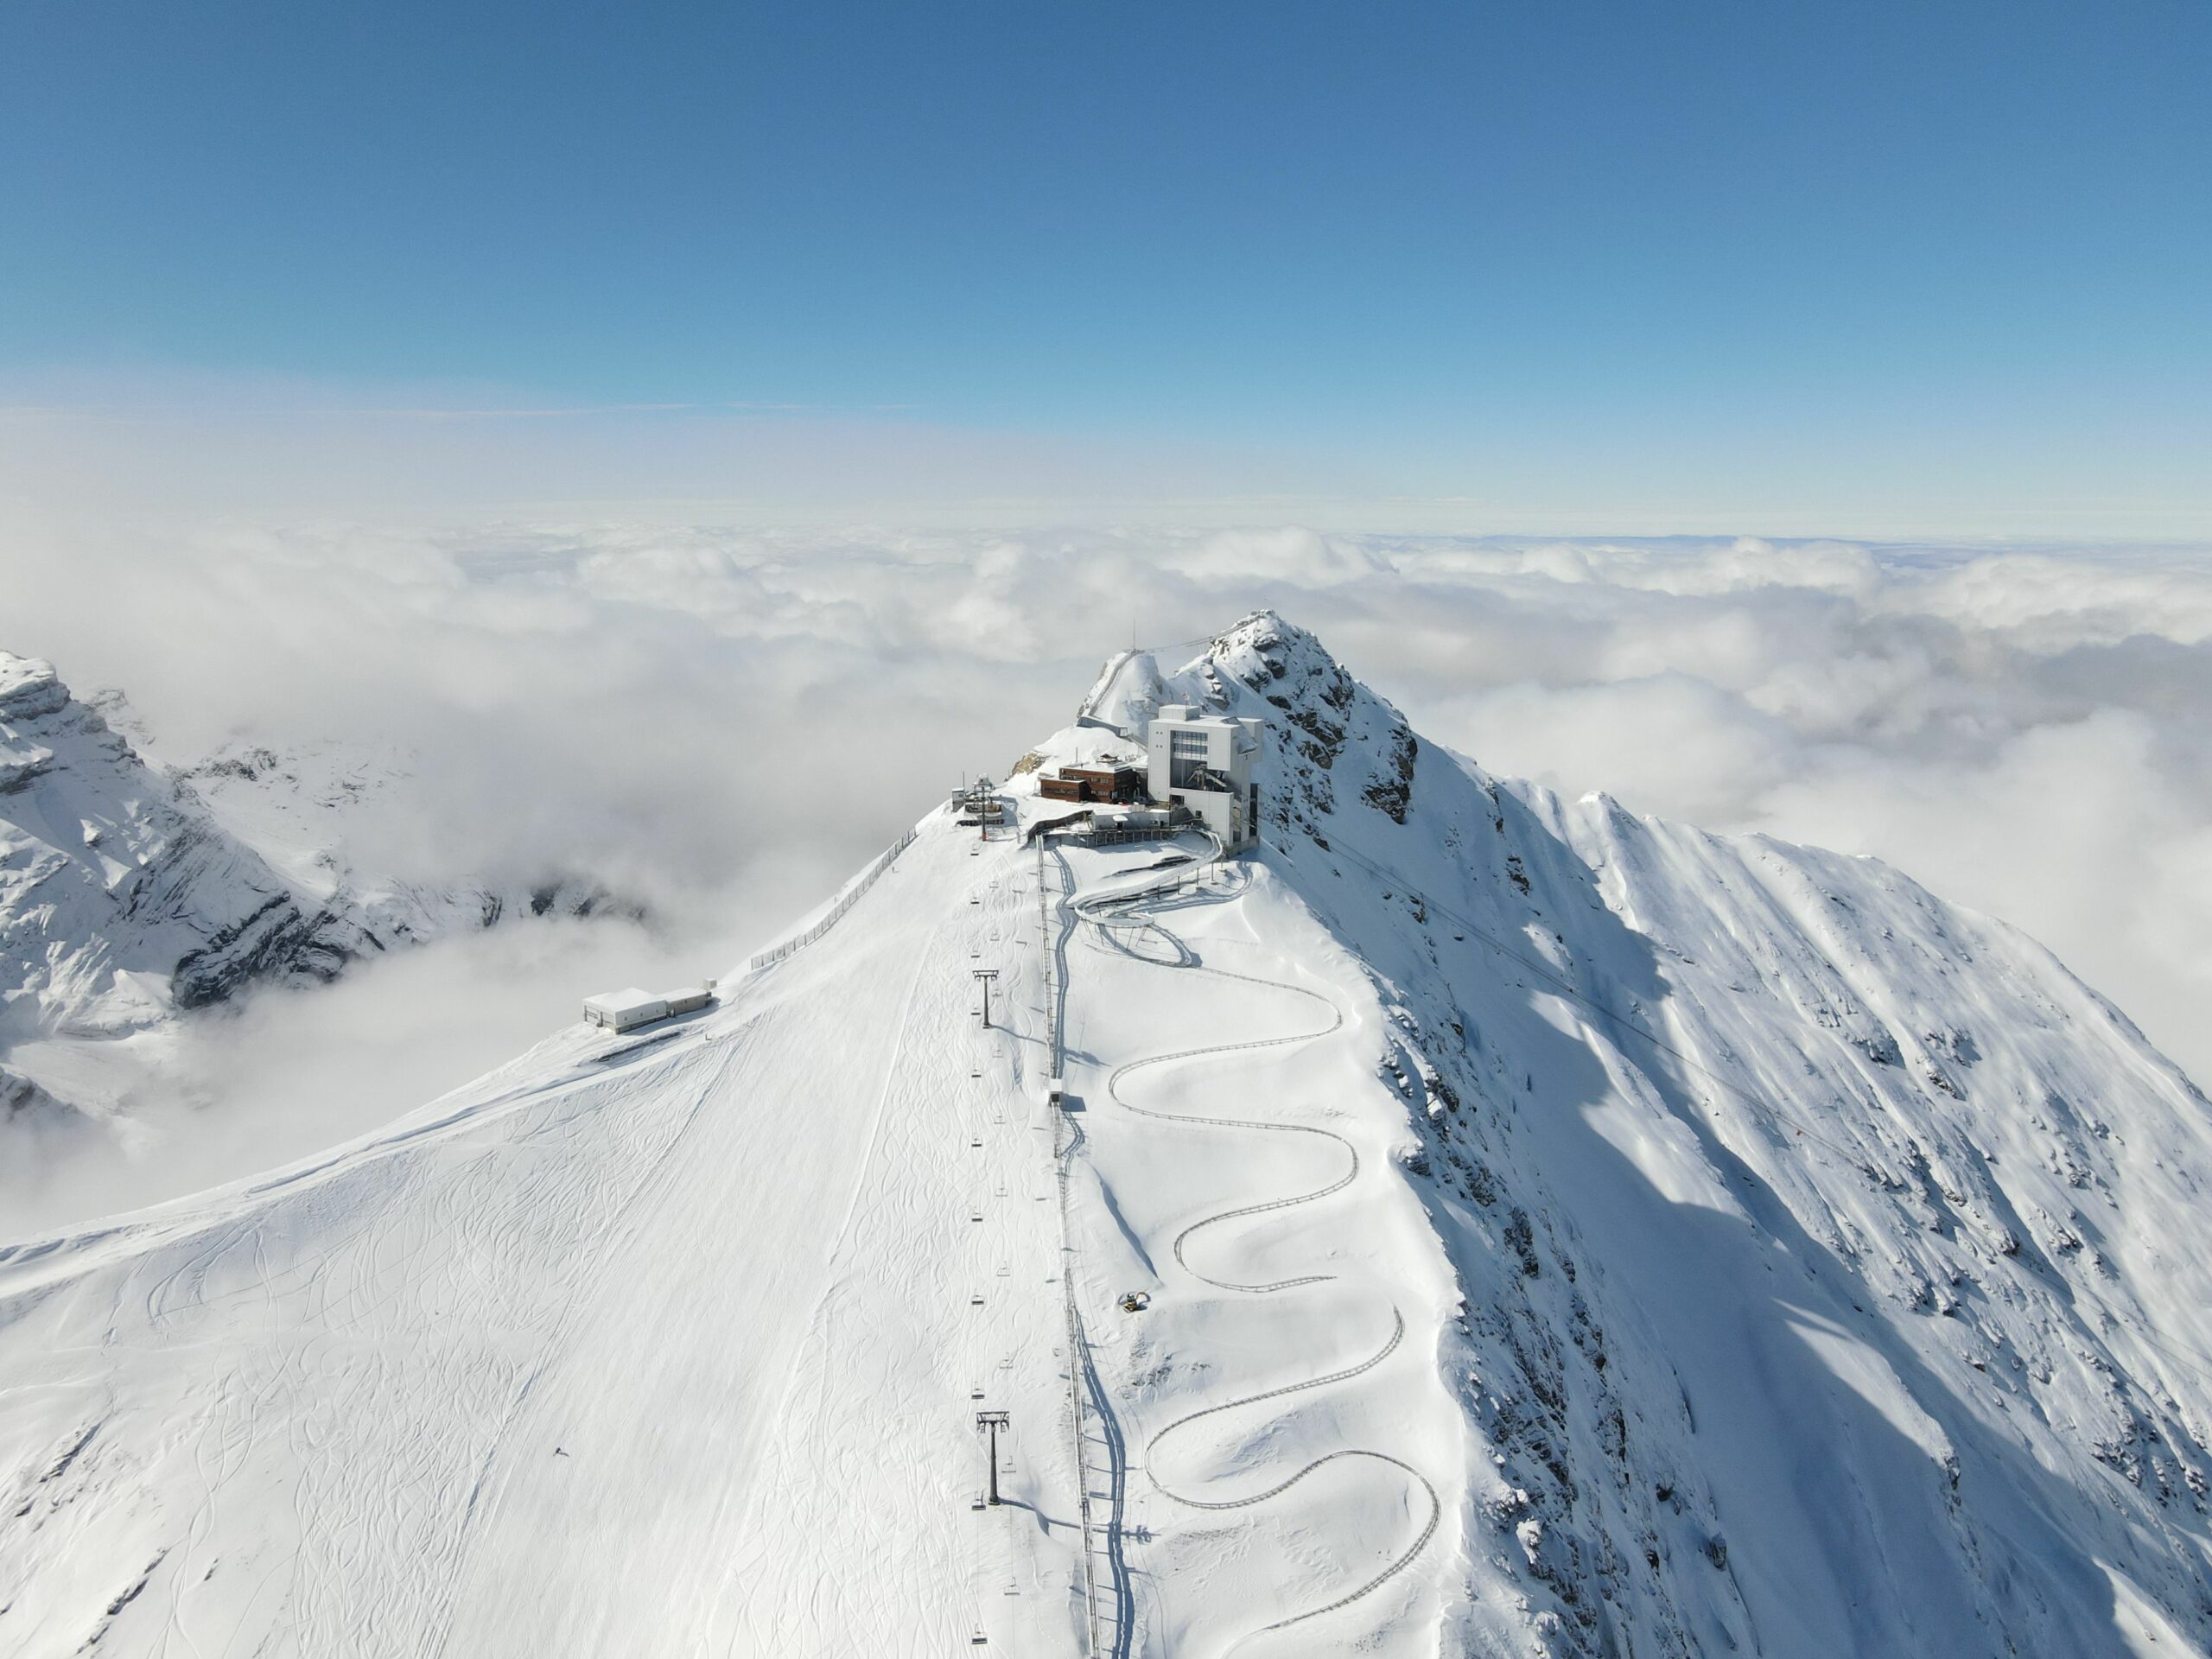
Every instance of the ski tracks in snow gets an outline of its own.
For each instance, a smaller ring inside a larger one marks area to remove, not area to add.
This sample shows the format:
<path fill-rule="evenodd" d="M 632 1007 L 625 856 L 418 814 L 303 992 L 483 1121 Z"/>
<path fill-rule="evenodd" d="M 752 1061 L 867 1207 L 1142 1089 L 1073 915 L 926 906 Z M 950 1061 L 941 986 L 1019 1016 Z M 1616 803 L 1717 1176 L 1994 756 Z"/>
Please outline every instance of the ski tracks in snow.
<path fill-rule="evenodd" d="M 1334 1143 L 1344 1154 L 1346 1169 L 1337 1179 L 1312 1190 L 1217 1211 L 1181 1229 L 1171 1247 L 1178 1266 L 1202 1282 L 1234 1294 L 1267 1295 L 1332 1281 L 1338 1275 L 1322 1273 L 1251 1283 L 1221 1278 L 1192 1265 L 1185 1252 L 1196 1235 L 1229 1223 L 1316 1203 L 1349 1188 L 1361 1173 L 1357 1149 L 1344 1137 L 1316 1126 L 1162 1111 L 1134 1103 L 1122 1090 L 1126 1082 L 1140 1071 L 1248 1051 L 1266 1050 L 1320 1041 L 1343 1029 L 1345 1017 L 1332 999 L 1301 985 L 1206 965 L 1148 911 L 1165 892 L 1147 888 L 1079 902 L 1076 913 L 1103 930 L 1127 924 L 1155 935 L 1169 946 L 1175 959 L 1163 962 L 1133 951 L 1125 954 L 1166 971 L 1193 973 L 1285 992 L 1319 1003 L 1328 1014 L 1325 1025 L 1279 1036 L 1188 1047 L 1125 1063 L 1108 1075 L 1107 1094 L 1122 1109 L 1141 1117 L 1237 1132 L 1316 1136 Z M 1428 1516 L 1412 1542 L 1375 1574 L 1342 1594 L 1247 1632 L 1230 1645 L 1230 1652 L 1259 1637 L 1321 1617 L 1361 1599 L 1406 1570 L 1427 1546 L 1441 1519 L 1441 1500 L 1433 1483 L 1411 1464 L 1389 1453 L 1369 1447 L 1344 1447 L 1314 1459 L 1267 1490 L 1233 1498 L 1204 1499 L 1179 1491 L 1162 1482 L 1152 1466 L 1154 1450 L 1185 1427 L 1222 1414 L 1348 1382 L 1381 1366 L 1402 1344 L 1407 1329 L 1403 1313 L 1393 1305 L 1391 1333 L 1377 1351 L 1363 1360 L 1334 1371 L 1221 1402 L 1184 1414 L 1154 1432 L 1146 1444 L 1147 1474 L 1156 1491 L 1179 1505 L 1203 1512 L 1249 1509 L 1281 1497 L 1328 1465 L 1351 1459 L 1387 1465 L 1414 1482 L 1427 1497 Z"/>

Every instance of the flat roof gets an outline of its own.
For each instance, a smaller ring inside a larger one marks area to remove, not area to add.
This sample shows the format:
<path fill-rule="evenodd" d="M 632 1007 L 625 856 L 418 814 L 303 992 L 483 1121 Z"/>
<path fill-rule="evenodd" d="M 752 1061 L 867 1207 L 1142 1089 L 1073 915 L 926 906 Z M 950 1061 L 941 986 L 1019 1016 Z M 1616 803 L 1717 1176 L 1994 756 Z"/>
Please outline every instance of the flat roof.
<path fill-rule="evenodd" d="M 665 999 L 635 986 L 624 989 L 595 995 L 586 998 L 583 1004 L 586 1007 L 612 1014 L 629 1011 L 640 1007 L 663 1003 Z"/>

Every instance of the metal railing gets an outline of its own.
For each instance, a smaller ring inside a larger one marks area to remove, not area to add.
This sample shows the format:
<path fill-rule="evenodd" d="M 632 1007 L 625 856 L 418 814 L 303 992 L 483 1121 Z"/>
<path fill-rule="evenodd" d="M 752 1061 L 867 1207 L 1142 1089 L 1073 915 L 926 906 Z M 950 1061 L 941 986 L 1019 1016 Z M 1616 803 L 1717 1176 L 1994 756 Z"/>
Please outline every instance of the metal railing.
<path fill-rule="evenodd" d="M 1088 834 L 1075 832 L 1073 838 L 1090 846 L 1109 846 L 1147 841 L 1172 839 L 1187 831 L 1191 827 L 1187 823 L 1170 825 L 1096 829 Z"/>
<path fill-rule="evenodd" d="M 803 932 L 766 951 L 753 956 L 748 962 L 749 970 L 757 972 L 779 962 L 819 938 L 859 900 L 904 850 L 916 839 L 916 831 L 910 830 L 849 885 L 823 917 Z"/>
<path fill-rule="evenodd" d="M 1053 1150 L 1062 1261 L 1063 1313 L 1068 1365 L 1070 1421 L 1081 1535 L 1081 1590 L 1084 1611 L 1082 1654 L 1090 1659 L 1098 1654 L 1098 1613 L 1094 1551 L 1095 1548 L 1083 1397 L 1084 1382 L 1095 1380 L 1076 1294 L 1069 1186 L 1072 1158 L 1082 1135 L 1069 1116 L 1063 1098 L 1053 1114 Z M 1036 874 L 1041 940 L 1044 949 L 1046 1030 L 1050 1076 L 1064 1078 L 1066 979 L 1054 969 L 1059 949 L 1053 939 L 1046 887 L 1046 848 L 1040 841 L 1037 848 Z"/>

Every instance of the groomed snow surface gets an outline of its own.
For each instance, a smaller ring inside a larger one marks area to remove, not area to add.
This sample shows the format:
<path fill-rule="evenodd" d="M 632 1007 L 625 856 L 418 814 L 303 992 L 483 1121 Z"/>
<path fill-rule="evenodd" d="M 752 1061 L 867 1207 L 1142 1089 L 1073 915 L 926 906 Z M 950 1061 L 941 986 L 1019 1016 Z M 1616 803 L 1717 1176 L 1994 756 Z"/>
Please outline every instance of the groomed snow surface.
<path fill-rule="evenodd" d="M 830 936 L 737 990 L 725 1010 L 615 1039 L 579 1027 L 387 1133 L 304 1169 L 85 1236 L 17 1249 L 5 1266 L 0 1427 L 16 1472 L 1 1535 L 10 1651 L 67 1653 L 97 1634 L 103 1651 L 472 1653 L 951 1651 L 982 1631 L 999 1652 L 1077 1652 L 1088 1622 L 1065 1333 L 1054 1123 L 1045 1104 L 1046 937 L 1070 933 L 1071 1077 L 1089 1154 L 1073 1185 L 1083 1317 L 1126 1414 L 1121 1440 L 1147 1442 L 1192 1409 L 1389 1355 L 1386 1367 L 1288 1413 L 1272 1451 L 1251 1440 L 1262 1408 L 1188 1425 L 1146 1458 L 1166 1487 L 1128 1490 L 1095 1414 L 1101 1635 L 1115 1640 L 1115 1556 L 1133 1577 L 1148 1651 L 1202 1651 L 1358 1584 L 1433 1522 L 1432 1500 L 1393 1469 L 1329 1468 L 1249 1512 L 1187 1510 L 1164 1491 L 1230 1500 L 1273 1484 L 1287 1449 L 1450 1433 L 1452 1408 L 1426 1359 L 1449 1281 L 1409 1192 L 1380 1179 L 1329 1201 L 1329 1222 L 1224 1226 L 1173 1267 L 1174 1235 L 1244 1192 L 1327 1185 L 1354 1146 L 1373 1168 L 1402 1120 L 1338 1039 L 1123 1084 L 1146 1110 L 1181 1110 L 1233 1082 L 1240 1109 L 1274 1116 L 1293 1090 L 1336 1139 L 1255 1153 L 1239 1135 L 1115 1113 L 1091 1055 L 1325 1030 L 1328 995 L 1192 977 L 1074 935 L 1059 904 L 1063 865 L 936 821 Z M 1205 917 L 1246 971 L 1307 977 L 1251 932 L 1263 906 L 1249 893 Z M 982 1408 L 1008 1410 L 999 1510 L 982 1510 Z M 1326 1280 L 1275 1294 L 1224 1288 L 1281 1259 Z M 974 967 L 997 966 L 993 1029 L 980 1026 Z M 1433 1574 L 1394 1591 L 1390 1617 L 1433 1603 Z M 1367 1118 L 1322 1103 L 1332 1085 L 1382 1109 Z M 1158 857 L 1156 846 L 1095 862 L 1099 877 Z M 1410 1286 L 1392 1278 L 1394 1254 L 1425 1269 Z M 1135 1287 L 1154 1297 L 1141 1316 L 1116 1306 Z M 1394 1335 L 1402 1304 L 1421 1335 Z"/>
<path fill-rule="evenodd" d="M 821 938 L 723 987 L 718 1007 L 619 1037 L 578 1026 L 391 1128 L 302 1167 L 74 1235 L 0 1249 L 0 1651 L 16 1655 L 1638 1654 L 2177 1655 L 2205 1651 L 2212 1280 L 2202 1194 L 2212 1162 L 2204 1101 L 2116 1014 L 2031 943 L 1862 860 L 1709 836 L 1499 782 L 1427 746 L 1298 630 L 1260 614 L 1173 676 L 1133 658 L 1104 677 L 1084 712 L 1109 722 L 1159 696 L 1269 721 L 1268 847 L 1248 860 L 1163 863 L 1181 845 L 985 842 L 939 812 Z M 1047 766 L 1111 751 L 1112 732 L 1087 724 L 1040 746 Z M 997 1508 L 986 1507 L 982 1410 L 1005 1411 Z"/>

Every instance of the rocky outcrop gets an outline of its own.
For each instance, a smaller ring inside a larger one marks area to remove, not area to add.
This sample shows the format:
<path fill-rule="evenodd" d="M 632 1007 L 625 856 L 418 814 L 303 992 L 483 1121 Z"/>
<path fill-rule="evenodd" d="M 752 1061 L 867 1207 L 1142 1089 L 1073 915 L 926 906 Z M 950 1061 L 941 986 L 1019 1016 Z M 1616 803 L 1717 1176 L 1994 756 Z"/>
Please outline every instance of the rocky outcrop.
<path fill-rule="evenodd" d="M 151 764 L 90 703 L 73 696 L 49 663 L 0 652 L 0 1049 L 32 1038 L 116 1036 L 230 999 L 253 982 L 325 983 L 358 958 L 517 915 L 590 914 L 616 905 L 597 884 L 563 878 L 519 883 L 510 892 L 469 881 L 435 888 L 357 877 L 335 854 L 301 855 L 316 835 L 339 832 L 331 813 L 390 775 L 356 766 L 332 779 L 265 747 L 239 745 L 181 774 Z M 254 827 L 263 824 L 296 868 L 281 867 L 255 844 Z"/>
<path fill-rule="evenodd" d="M 0 1124 L 14 1123 L 20 1119 L 41 1116 L 57 1116 L 67 1109 L 40 1084 L 12 1068 L 0 1065 Z"/>
<path fill-rule="evenodd" d="M 2112 1650 L 2116 1583 L 2126 1618 L 2195 1652 L 2212 1632 L 2201 1566 L 2212 1495 L 2202 1314 L 2212 1287 L 2194 1239 L 2212 1132 L 2202 1094 L 2031 940 L 1942 901 L 1877 861 L 1640 818 L 1600 794 L 1571 803 L 1414 738 L 1394 708 L 1344 672 L 1311 635 L 1265 612 L 1243 620 L 1169 680 L 1168 695 L 1268 721 L 1266 879 L 1295 887 L 1382 1001 L 1380 1074 L 1408 1110 L 1397 1164 L 1423 1193 L 1462 1297 L 1437 1356 L 1471 1433 L 1476 1466 L 1458 1570 L 1472 1635 L 1454 1650 L 1587 1656 L 1904 1651 L 2052 1655 Z"/>
<path fill-rule="evenodd" d="M 171 1010 L 217 1000 L 248 979 L 304 971 L 323 977 L 358 942 L 336 918 L 306 913 L 289 885 L 252 850 L 225 835 L 89 707 L 75 699 L 48 663 L 0 653 L 0 1037 L 109 1033 L 147 1025 Z"/>
<path fill-rule="evenodd" d="M 1258 714 L 1270 727 L 1271 776 L 1263 785 L 1266 818 L 1281 831 L 1300 832 L 1326 846 L 1329 820 L 1346 798 L 1358 802 L 1402 826 L 1413 807 L 1420 744 L 1399 710 L 1353 678 L 1309 632 L 1267 611 L 1245 617 L 1213 642 L 1207 655 L 1212 671 L 1208 689 L 1221 688 L 1216 701 L 1234 701 L 1240 714 Z"/>

